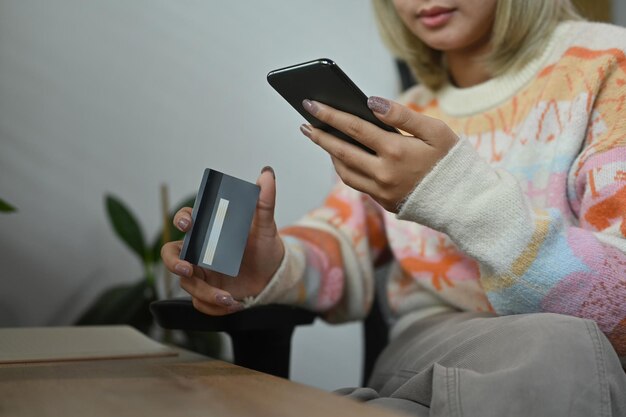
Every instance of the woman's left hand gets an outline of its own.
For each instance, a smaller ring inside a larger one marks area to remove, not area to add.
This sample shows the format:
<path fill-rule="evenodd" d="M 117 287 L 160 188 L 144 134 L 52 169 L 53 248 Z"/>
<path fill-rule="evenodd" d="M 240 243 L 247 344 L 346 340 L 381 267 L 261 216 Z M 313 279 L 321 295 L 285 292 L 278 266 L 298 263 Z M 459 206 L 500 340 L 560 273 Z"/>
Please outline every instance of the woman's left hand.
<path fill-rule="evenodd" d="M 346 134 L 374 151 L 377 155 L 373 155 L 358 147 L 310 125 L 301 125 L 301 132 L 330 154 L 335 169 L 345 184 L 357 190 L 368 194 L 388 211 L 397 212 L 398 207 L 419 182 L 426 176 L 439 160 L 445 156 L 458 140 L 457 135 L 442 121 L 421 114 L 397 103 L 378 97 L 369 97 L 368 105 L 382 122 L 412 135 L 408 136 L 386 131 L 356 116 L 338 110 L 318 102 L 306 100 L 303 103 L 305 109 L 318 119 Z"/>

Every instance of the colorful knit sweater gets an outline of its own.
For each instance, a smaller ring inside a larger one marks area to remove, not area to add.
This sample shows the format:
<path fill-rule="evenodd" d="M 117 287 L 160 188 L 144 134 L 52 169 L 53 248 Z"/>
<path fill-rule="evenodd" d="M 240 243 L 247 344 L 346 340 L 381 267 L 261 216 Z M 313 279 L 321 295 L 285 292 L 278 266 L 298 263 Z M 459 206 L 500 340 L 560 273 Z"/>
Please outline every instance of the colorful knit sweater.
<path fill-rule="evenodd" d="M 374 260 L 388 249 L 395 259 L 386 285 L 389 304 L 397 320 L 394 334 L 421 317 L 451 309 L 467 311 L 492 311 L 501 315 L 542 312 L 566 314 L 596 321 L 621 356 L 626 356 L 626 29 L 586 22 L 560 23 L 543 54 L 516 72 L 463 90 L 448 86 L 434 93 L 422 87 L 411 88 L 402 99 L 413 110 L 444 120 L 460 137 L 460 141 L 415 188 L 397 216 L 385 211 L 369 197 L 338 183 L 324 202 L 295 225 L 281 231 L 287 250 L 282 265 L 263 292 L 247 304 L 284 303 L 300 305 L 323 313 L 332 322 L 363 318 L 371 305 L 374 288 Z"/>

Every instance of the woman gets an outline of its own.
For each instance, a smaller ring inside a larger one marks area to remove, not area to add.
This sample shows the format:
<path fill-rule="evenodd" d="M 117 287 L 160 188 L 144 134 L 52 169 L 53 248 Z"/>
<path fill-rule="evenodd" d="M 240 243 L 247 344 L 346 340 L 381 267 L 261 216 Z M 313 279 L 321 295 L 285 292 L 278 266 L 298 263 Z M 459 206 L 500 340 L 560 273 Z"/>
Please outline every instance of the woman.
<path fill-rule="evenodd" d="M 302 305 L 321 312 L 330 322 L 364 318 L 372 302 L 374 264 L 388 252 L 394 260 L 387 286 L 389 302 L 396 319 L 390 344 L 380 357 L 368 388 L 352 391 L 351 396 L 421 415 L 464 415 L 553 416 L 626 415 L 626 379 L 617 356 L 626 356 L 626 102 L 626 31 L 620 28 L 580 21 L 568 0 L 374 0 L 381 33 L 392 51 L 407 62 L 421 83 L 401 97 L 401 104 L 373 96 L 367 102 L 377 117 L 407 134 L 388 133 L 354 116 L 308 100 L 303 103 L 310 113 L 376 151 L 374 156 L 309 125 L 300 126 L 302 133 L 330 154 L 340 180 L 322 206 L 308 214 L 300 223 L 277 232 L 273 218 L 275 187 L 272 169 L 265 169 L 259 179 L 261 194 L 240 277 L 232 281 L 179 260 L 180 242 L 163 246 L 164 265 L 181 276 L 181 286 L 192 295 L 195 307 L 208 314 L 224 314 L 251 305 L 276 302 Z M 191 209 L 184 209 L 174 217 L 178 228 L 189 230 Z"/>

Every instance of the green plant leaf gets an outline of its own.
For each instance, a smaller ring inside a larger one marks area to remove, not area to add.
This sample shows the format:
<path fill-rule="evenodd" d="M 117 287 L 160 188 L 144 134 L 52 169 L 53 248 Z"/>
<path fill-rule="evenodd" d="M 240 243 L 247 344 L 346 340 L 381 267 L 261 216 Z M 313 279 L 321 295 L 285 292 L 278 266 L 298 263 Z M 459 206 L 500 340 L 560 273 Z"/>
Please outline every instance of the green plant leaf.
<path fill-rule="evenodd" d="M 149 311 L 149 304 L 156 299 L 154 288 L 144 278 L 132 284 L 124 284 L 112 287 L 102 293 L 94 302 L 76 321 L 75 325 L 100 325 L 123 324 L 131 325 L 144 332 L 148 331 L 153 321 L 153 319 Z"/>
<path fill-rule="evenodd" d="M 0 198 L 0 212 L 13 212 L 17 211 L 15 207 L 8 203 L 4 200 Z"/>
<path fill-rule="evenodd" d="M 171 242 L 172 241 L 182 240 L 185 234 L 179 230 L 174 226 L 172 221 L 174 216 L 181 208 L 186 207 L 193 207 L 195 200 L 195 196 L 190 196 L 179 204 L 168 216 L 169 220 L 167 224 L 168 224 Z M 151 252 L 152 250 L 152 259 L 156 264 L 160 259 L 160 250 L 164 243 L 162 237 L 162 231 L 159 231 L 152 245 Z"/>
<path fill-rule="evenodd" d="M 140 258 L 144 263 L 148 254 L 146 250 L 146 245 L 143 233 L 140 226 L 132 212 L 118 199 L 111 195 L 106 195 L 106 207 L 109 218 L 116 233 Z"/>

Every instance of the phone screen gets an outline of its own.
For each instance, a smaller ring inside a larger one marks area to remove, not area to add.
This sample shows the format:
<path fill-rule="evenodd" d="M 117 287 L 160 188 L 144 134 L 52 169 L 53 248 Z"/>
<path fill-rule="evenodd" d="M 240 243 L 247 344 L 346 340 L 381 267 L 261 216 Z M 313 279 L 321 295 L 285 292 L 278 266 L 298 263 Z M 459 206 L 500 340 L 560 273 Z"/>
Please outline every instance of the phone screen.
<path fill-rule="evenodd" d="M 367 106 L 367 97 L 349 78 L 339 67 L 335 62 L 329 59 L 323 58 L 271 71 L 267 76 L 268 81 L 273 88 L 312 125 L 349 142 L 371 153 L 376 153 L 357 141 L 334 128 L 318 120 L 305 110 L 301 104 L 304 99 L 314 100 L 328 105 L 339 110 L 355 115 L 378 126 L 386 131 L 398 132 L 396 129 L 381 122 Z"/>

